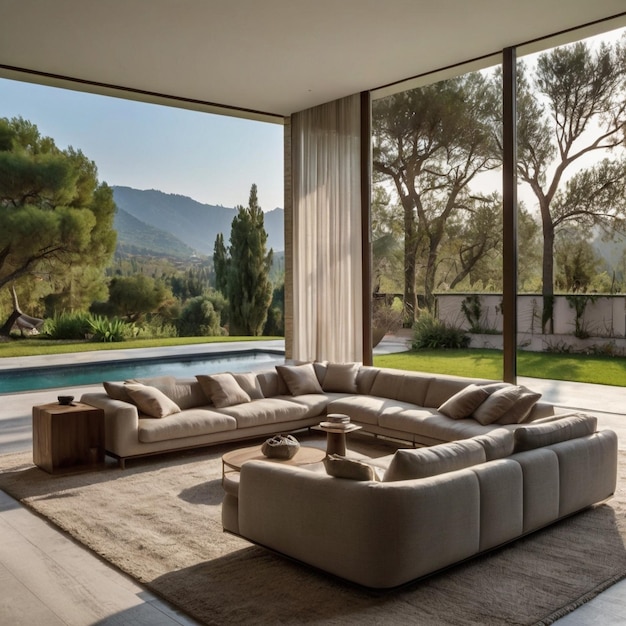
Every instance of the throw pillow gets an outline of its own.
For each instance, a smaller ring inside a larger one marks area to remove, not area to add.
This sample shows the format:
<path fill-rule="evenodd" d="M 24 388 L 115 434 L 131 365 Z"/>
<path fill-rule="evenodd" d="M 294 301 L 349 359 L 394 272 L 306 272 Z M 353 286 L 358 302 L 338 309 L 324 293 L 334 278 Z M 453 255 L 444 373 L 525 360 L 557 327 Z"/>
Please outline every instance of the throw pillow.
<path fill-rule="evenodd" d="M 110 398 L 130 403 L 133 403 L 123 382 L 103 382 L 103 386 L 107 394 Z"/>
<path fill-rule="evenodd" d="M 277 365 L 276 369 L 286 384 L 291 395 L 322 394 L 323 392 L 316 375 L 314 367 L 312 363 L 308 363 L 295 366 L 281 365 Z"/>
<path fill-rule="evenodd" d="M 333 454 L 326 457 L 323 462 L 327 473 L 331 476 L 339 478 L 343 478 L 360 481 L 373 481 L 377 480 L 377 476 L 374 467 L 364 462 L 354 459 L 347 458 L 342 456 Z"/>
<path fill-rule="evenodd" d="M 180 412 L 180 407 L 157 388 L 137 383 L 126 383 L 125 386 L 130 397 L 137 406 L 141 413 L 156 418 L 162 418 Z"/>
<path fill-rule="evenodd" d="M 568 416 L 549 422 L 535 425 L 521 426 L 515 429 L 514 433 L 515 445 L 515 452 L 523 451 L 541 447 L 593 434 L 597 428 L 597 418 L 592 415 L 582 413 Z"/>
<path fill-rule="evenodd" d="M 486 462 L 486 454 L 484 448 L 479 442 L 471 440 L 462 440 L 428 447 L 413 449 L 400 449 L 396 451 L 383 477 L 383 482 L 406 480 L 429 477 L 465 468 Z"/>
<path fill-rule="evenodd" d="M 541 394 L 533 392 L 524 387 L 509 384 L 494 391 L 473 413 L 473 417 L 482 425 L 488 425 L 493 423 L 504 424 L 520 423 L 525 419 L 541 396 Z"/>
<path fill-rule="evenodd" d="M 251 400 L 260 399 L 265 398 L 256 374 L 252 372 L 247 373 L 233 373 L 234 378 L 241 388 L 249 395 Z"/>
<path fill-rule="evenodd" d="M 204 392 L 216 408 L 222 408 L 239 404 L 246 403 L 251 401 L 249 394 L 242 389 L 231 373 L 221 373 L 223 374 L 205 375 L 197 375 L 196 377 Z"/>
<path fill-rule="evenodd" d="M 326 368 L 326 372 L 323 381 L 322 387 L 324 391 L 331 392 L 357 393 L 357 376 L 359 372 L 359 364 L 355 363 L 329 363 Z"/>
<path fill-rule="evenodd" d="M 466 387 L 452 396 L 441 405 L 438 409 L 439 412 L 453 419 L 461 419 L 470 417 L 475 410 L 489 397 L 488 391 L 481 387 L 475 384 L 471 384 Z"/>

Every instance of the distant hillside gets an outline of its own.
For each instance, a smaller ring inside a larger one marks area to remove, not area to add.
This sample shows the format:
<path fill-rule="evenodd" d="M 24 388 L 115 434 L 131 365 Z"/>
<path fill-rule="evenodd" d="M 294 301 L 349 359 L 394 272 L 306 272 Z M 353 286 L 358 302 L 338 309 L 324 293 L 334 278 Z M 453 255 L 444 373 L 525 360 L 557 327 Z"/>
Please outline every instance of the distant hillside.
<path fill-rule="evenodd" d="M 130 254 L 162 255 L 183 258 L 189 258 L 194 254 L 194 250 L 172 234 L 156 228 L 134 217 L 125 210 L 118 208 L 114 222 L 114 227 L 118 233 L 117 242 L 118 251 Z"/>
<path fill-rule="evenodd" d="M 217 234 L 222 232 L 227 246 L 230 235 L 231 223 L 237 212 L 232 208 L 203 204 L 185 196 L 174 194 L 168 194 L 155 190 L 139 190 L 128 187 L 113 186 L 114 198 L 119 210 L 115 225 L 118 230 L 118 241 L 126 246 L 142 246 L 138 238 L 142 233 L 141 224 L 131 223 L 123 216 L 123 212 L 146 225 L 146 240 L 157 239 L 157 230 L 173 237 L 168 246 L 175 246 L 175 240 L 200 254 L 211 256 Z M 275 251 L 284 250 L 284 209 L 275 209 L 266 213 L 264 217 L 265 229 L 268 234 L 268 248 L 273 247 Z"/>

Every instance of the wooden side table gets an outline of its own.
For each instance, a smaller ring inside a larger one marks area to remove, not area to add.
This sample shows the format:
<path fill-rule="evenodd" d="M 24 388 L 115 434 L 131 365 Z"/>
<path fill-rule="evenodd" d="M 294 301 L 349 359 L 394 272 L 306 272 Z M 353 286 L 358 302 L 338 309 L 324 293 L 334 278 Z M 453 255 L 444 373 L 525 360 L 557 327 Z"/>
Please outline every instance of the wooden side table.
<path fill-rule="evenodd" d="M 104 413 L 102 409 L 79 403 L 68 405 L 61 405 L 57 403 L 52 403 L 33 407 L 33 460 L 36 465 L 50 473 L 85 468 L 91 468 L 105 462 L 104 434 Z"/>
<path fill-rule="evenodd" d="M 327 433 L 327 455 L 336 454 L 342 456 L 346 456 L 346 434 L 352 432 L 363 429 L 358 425 L 350 423 L 345 425 L 339 425 L 328 422 L 322 422 L 318 425 L 311 428 L 314 430 L 320 430 Z"/>

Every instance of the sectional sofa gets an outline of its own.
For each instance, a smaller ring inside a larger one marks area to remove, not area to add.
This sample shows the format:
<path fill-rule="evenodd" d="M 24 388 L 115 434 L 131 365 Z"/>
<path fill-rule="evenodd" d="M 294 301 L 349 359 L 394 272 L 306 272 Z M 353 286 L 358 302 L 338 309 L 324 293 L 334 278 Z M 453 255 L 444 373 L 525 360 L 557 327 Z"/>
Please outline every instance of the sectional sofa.
<path fill-rule="evenodd" d="M 372 588 L 394 588 L 513 541 L 605 499 L 615 492 L 617 469 L 617 439 L 613 430 L 596 431 L 596 417 L 582 414 L 522 425 L 513 431 L 501 427 L 486 434 L 421 449 L 402 449 L 383 459 L 328 458 L 324 465 L 295 467 L 253 460 L 243 465 L 238 479 L 228 476 L 224 483 L 226 494 L 222 508 L 224 529 L 255 543 L 339 577 Z"/>
<path fill-rule="evenodd" d="M 81 401 L 103 409 L 105 416 L 105 448 L 108 454 L 119 459 L 122 468 L 127 459 L 164 452 L 295 431 L 318 424 L 326 413 L 344 413 L 367 432 L 397 439 L 415 446 L 430 445 L 472 437 L 497 428 L 514 429 L 519 422 L 527 422 L 555 414 L 555 407 L 538 401 L 539 395 L 523 388 L 487 380 L 446 376 L 362 366 L 358 364 L 305 363 L 294 365 L 282 365 L 267 371 L 243 373 L 198 374 L 195 379 L 177 379 L 170 376 L 128 381 L 105 382 L 103 392 L 83 394 Z M 453 397 L 463 390 L 468 393 L 458 401 Z"/>
<path fill-rule="evenodd" d="M 329 412 L 346 414 L 367 433 L 396 439 L 407 446 L 382 459 L 328 457 L 323 464 L 298 467 L 252 460 L 224 478 L 223 525 L 226 531 L 355 583 L 376 588 L 393 588 L 504 544 L 612 496 L 617 476 L 617 437 L 612 431 L 596 432 L 596 418 L 592 415 L 560 412 L 524 387 L 486 380 L 332 363 L 306 363 L 277 366 L 271 371 L 198 375 L 193 379 L 158 378 L 104 383 L 104 392 L 83 394 L 81 401 L 102 408 L 105 415 L 105 449 L 124 465 L 126 459 L 168 451 L 296 431 L 318 424 Z"/>

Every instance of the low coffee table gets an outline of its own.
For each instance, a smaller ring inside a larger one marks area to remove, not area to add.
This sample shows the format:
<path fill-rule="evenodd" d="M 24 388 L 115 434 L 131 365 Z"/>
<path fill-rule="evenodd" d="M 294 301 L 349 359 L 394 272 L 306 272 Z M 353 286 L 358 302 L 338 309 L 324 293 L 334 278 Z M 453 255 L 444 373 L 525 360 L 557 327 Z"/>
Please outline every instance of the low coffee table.
<path fill-rule="evenodd" d="M 288 465 L 303 465 L 321 462 L 326 457 L 326 452 L 321 449 L 309 446 L 301 446 L 295 455 L 291 459 L 272 458 L 266 457 L 262 452 L 262 444 L 256 446 L 239 449 L 225 453 L 222 457 L 222 477 L 224 477 L 227 469 L 238 472 L 244 463 L 251 460 L 260 460 L 285 464 Z"/>
<path fill-rule="evenodd" d="M 336 454 L 342 456 L 346 456 L 346 434 L 352 432 L 362 429 L 362 426 L 349 423 L 345 425 L 336 424 L 329 422 L 322 422 L 317 426 L 313 426 L 312 430 L 320 430 L 327 433 L 327 455 Z"/>

